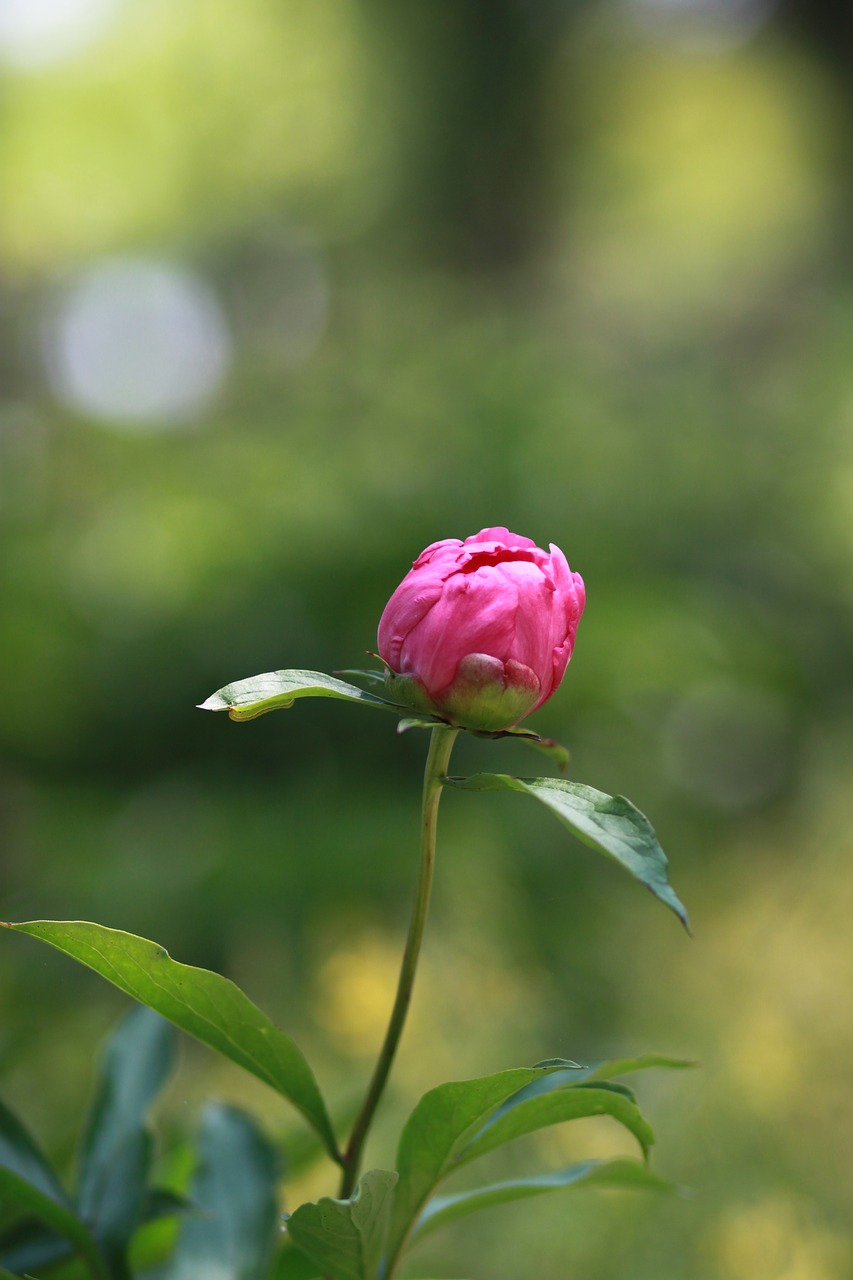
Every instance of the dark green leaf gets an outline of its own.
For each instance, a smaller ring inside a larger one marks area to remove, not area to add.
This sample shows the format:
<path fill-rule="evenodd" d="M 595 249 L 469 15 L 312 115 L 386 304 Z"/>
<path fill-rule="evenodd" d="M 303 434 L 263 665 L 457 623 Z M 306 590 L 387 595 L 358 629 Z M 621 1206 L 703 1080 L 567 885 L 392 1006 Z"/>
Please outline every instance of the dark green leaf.
<path fill-rule="evenodd" d="M 41 939 L 101 974 L 116 986 L 256 1076 L 291 1101 L 318 1132 L 333 1159 L 340 1160 L 331 1124 L 314 1076 L 299 1049 L 234 983 L 218 974 L 172 961 L 165 949 L 147 939 L 87 922 L 32 921 L 5 927 Z"/>
<path fill-rule="evenodd" d="M 503 1144 L 542 1128 L 569 1120 L 604 1115 L 611 1117 L 633 1133 L 646 1156 L 654 1140 L 653 1132 L 634 1102 L 617 1092 L 605 1088 L 583 1087 L 567 1087 L 551 1092 L 526 1098 L 489 1123 L 459 1155 L 458 1163 L 466 1163 Z"/>
<path fill-rule="evenodd" d="M 164 1271 L 163 1280 L 196 1280 L 215 1276 L 217 1280 L 266 1280 L 278 1230 L 279 1212 L 276 1197 L 278 1166 L 276 1152 L 250 1117 L 234 1108 L 216 1104 L 205 1108 L 198 1144 L 199 1163 L 191 1187 L 191 1196 L 199 1211 L 183 1222 L 174 1253 Z"/>
<path fill-rule="evenodd" d="M 175 1058 L 174 1029 L 165 1021 L 146 1007 L 137 1007 L 127 1016 L 108 1042 L 101 1060 L 99 1076 L 83 1142 L 77 1193 L 77 1209 L 83 1219 L 89 1224 L 115 1275 L 126 1274 L 126 1248 L 143 1212 L 147 1176 L 151 1150 L 144 1123 L 147 1111 L 169 1074 Z"/>
<path fill-rule="evenodd" d="M 301 1205 L 288 1220 L 287 1230 L 297 1247 L 315 1261 L 323 1271 L 338 1280 L 375 1280 L 385 1246 L 394 1188 L 398 1174 L 383 1170 L 373 1170 L 364 1174 L 351 1200 L 324 1198 L 318 1202 Z"/>
<path fill-rule="evenodd" d="M 323 1272 L 321 1267 L 300 1250 L 291 1244 L 286 1244 L 280 1253 L 271 1276 L 271 1280 L 321 1280 Z"/>
<path fill-rule="evenodd" d="M 401 709 L 397 704 L 324 673 L 300 670 L 282 670 L 262 674 L 226 685 L 199 705 L 202 710 L 227 711 L 231 719 L 240 721 L 252 719 L 268 712 L 291 707 L 296 699 L 307 697 L 328 697 L 349 701 L 399 714 Z"/>
<path fill-rule="evenodd" d="M 502 1103 L 525 1086 L 542 1077 L 550 1070 L 563 1070 L 566 1064 L 557 1060 L 558 1065 L 548 1068 L 521 1068 L 474 1080 L 446 1083 L 427 1093 L 418 1104 L 404 1127 L 399 1144 L 397 1163 L 400 1179 L 395 1196 L 388 1246 L 389 1266 L 397 1259 L 410 1230 L 435 1186 L 457 1165 L 461 1152 L 475 1138 Z"/>
<path fill-rule="evenodd" d="M 585 1161 L 554 1172 L 492 1184 L 457 1194 L 435 1197 L 428 1204 L 419 1219 L 411 1243 L 416 1243 L 436 1229 L 462 1216 L 492 1206 L 557 1190 L 596 1187 L 673 1191 L 672 1184 L 652 1173 L 642 1164 L 628 1160 Z"/>
<path fill-rule="evenodd" d="M 71 1257 L 75 1249 L 66 1238 L 58 1235 L 35 1220 L 31 1220 L 19 1229 L 0 1240 L 0 1264 L 17 1276 L 28 1273 L 38 1274 L 42 1270 Z M 0 1269 L 0 1276 L 6 1273 Z"/>
<path fill-rule="evenodd" d="M 468 778 L 447 778 L 448 784 L 467 790 L 480 791 L 511 790 L 531 795 L 547 807 L 584 843 L 616 860 L 676 914 L 689 933 L 689 924 L 686 910 L 670 886 L 667 877 L 667 859 L 647 818 L 623 796 L 613 797 L 585 785 L 554 778 L 520 778 L 499 774 L 478 774 Z"/>
<path fill-rule="evenodd" d="M 76 1215 L 65 1192 L 49 1164 L 25 1129 L 13 1114 L 0 1103 L 0 1190 L 50 1226 L 53 1230 L 67 1239 L 86 1260 L 95 1276 L 103 1279 L 108 1275 L 93 1236 Z"/>

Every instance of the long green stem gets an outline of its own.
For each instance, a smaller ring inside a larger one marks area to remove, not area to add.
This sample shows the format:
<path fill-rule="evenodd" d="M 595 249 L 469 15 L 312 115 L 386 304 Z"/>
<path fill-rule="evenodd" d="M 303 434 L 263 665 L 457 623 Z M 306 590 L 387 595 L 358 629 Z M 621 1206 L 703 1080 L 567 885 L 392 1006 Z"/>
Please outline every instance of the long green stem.
<path fill-rule="evenodd" d="M 442 786 L 441 778 L 446 774 L 453 745 L 458 731 L 444 726 L 438 726 L 432 730 L 424 777 L 422 809 L 420 869 L 413 910 L 399 976 L 396 997 L 384 1041 L 364 1102 L 356 1120 L 343 1160 L 343 1172 L 339 1194 L 341 1198 L 349 1198 L 357 1182 L 364 1143 L 387 1080 L 400 1039 L 411 1000 L 430 898 L 435 859 L 437 814 Z"/>

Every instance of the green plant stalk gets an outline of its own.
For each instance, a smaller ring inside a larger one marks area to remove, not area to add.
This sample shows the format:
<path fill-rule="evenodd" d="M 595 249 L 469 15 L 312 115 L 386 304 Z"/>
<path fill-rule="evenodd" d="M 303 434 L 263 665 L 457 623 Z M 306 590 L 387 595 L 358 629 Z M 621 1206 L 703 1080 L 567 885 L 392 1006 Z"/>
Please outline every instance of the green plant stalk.
<path fill-rule="evenodd" d="M 364 1102 L 355 1122 L 343 1159 L 343 1171 L 339 1194 L 342 1200 L 351 1196 L 357 1182 L 364 1143 L 386 1083 L 401 1036 L 411 1000 L 430 898 L 435 860 L 437 815 L 443 779 L 446 773 L 454 741 L 459 731 L 442 725 L 432 729 L 424 776 L 422 808 L 420 869 L 413 910 L 399 977 L 396 996 L 385 1037 Z"/>

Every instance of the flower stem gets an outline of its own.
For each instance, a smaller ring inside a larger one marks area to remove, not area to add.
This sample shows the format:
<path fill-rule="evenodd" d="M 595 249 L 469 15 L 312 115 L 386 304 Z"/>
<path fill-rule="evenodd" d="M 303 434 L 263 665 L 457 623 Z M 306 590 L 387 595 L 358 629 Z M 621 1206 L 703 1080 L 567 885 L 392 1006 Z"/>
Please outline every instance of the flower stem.
<path fill-rule="evenodd" d="M 387 1080 L 403 1029 L 411 999 L 429 904 L 435 859 L 437 814 L 442 786 L 442 778 L 446 773 L 453 745 L 458 731 L 441 725 L 432 730 L 424 777 L 422 808 L 420 869 L 413 910 L 399 976 L 396 997 L 385 1037 L 364 1102 L 356 1120 L 343 1160 L 343 1172 L 339 1194 L 341 1199 L 350 1197 L 357 1182 L 364 1143 Z"/>

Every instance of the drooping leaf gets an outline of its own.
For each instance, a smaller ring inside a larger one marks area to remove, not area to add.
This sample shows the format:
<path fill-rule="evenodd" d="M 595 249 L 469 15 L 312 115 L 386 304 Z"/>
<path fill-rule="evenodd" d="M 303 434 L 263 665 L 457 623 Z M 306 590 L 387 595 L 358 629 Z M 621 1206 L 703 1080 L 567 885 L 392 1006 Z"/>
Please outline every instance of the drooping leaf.
<path fill-rule="evenodd" d="M 364 1174 L 353 1197 L 348 1200 L 325 1198 L 316 1203 L 307 1203 L 300 1206 L 288 1220 L 287 1229 L 296 1246 L 336 1280 L 375 1280 L 385 1247 L 394 1189 L 398 1174 L 385 1170 L 373 1170 Z"/>
<path fill-rule="evenodd" d="M 412 1237 L 413 1245 L 438 1228 L 462 1216 L 496 1205 L 558 1190 L 597 1187 L 666 1191 L 674 1190 L 672 1184 L 649 1171 L 647 1167 L 635 1161 L 621 1160 L 607 1161 L 586 1161 L 549 1173 L 499 1182 L 452 1195 L 437 1196 L 431 1199 L 419 1219 Z"/>
<path fill-rule="evenodd" d="M 4 926 L 46 942 L 92 969 L 137 1000 L 253 1074 L 292 1102 L 319 1134 L 333 1159 L 340 1159 L 328 1114 L 313 1074 L 299 1048 L 231 981 L 214 972 L 178 963 L 158 944 L 131 934 L 86 922 L 34 921 Z"/>
<path fill-rule="evenodd" d="M 276 1197 L 278 1166 L 276 1152 L 248 1114 L 228 1106 L 213 1103 L 205 1108 L 198 1143 L 199 1163 L 189 1191 L 198 1212 L 184 1219 L 175 1250 L 164 1271 L 162 1280 L 195 1280 L 215 1276 L 217 1280 L 266 1280 L 278 1230 L 279 1212 Z"/>
<path fill-rule="evenodd" d="M 76 1199 L 79 1215 L 89 1224 L 116 1277 L 127 1273 L 126 1256 L 129 1240 L 144 1213 L 151 1146 L 145 1127 L 146 1113 L 174 1065 L 175 1041 L 173 1027 L 144 1005 L 133 1009 L 109 1040 L 102 1057 L 96 1089 L 83 1140 Z"/>
<path fill-rule="evenodd" d="M 398 1150 L 397 1167 L 400 1178 L 395 1194 L 388 1246 L 389 1268 L 398 1257 L 408 1234 L 433 1189 L 458 1162 L 459 1155 L 472 1139 L 476 1137 L 497 1108 L 520 1089 L 552 1070 L 566 1069 L 567 1063 L 557 1060 L 551 1068 L 522 1068 L 468 1081 L 446 1083 L 432 1090 L 421 1099 L 403 1129 Z"/>
<path fill-rule="evenodd" d="M 448 778 L 447 783 L 461 789 L 476 791 L 511 790 L 531 795 L 551 810 L 582 842 L 617 861 L 675 913 L 689 933 L 689 924 L 686 910 L 670 886 L 667 876 L 667 859 L 647 818 L 623 796 L 613 797 L 586 785 L 555 778 L 521 778 L 500 774 L 479 774 L 466 778 Z"/>
<path fill-rule="evenodd" d="M 324 697 L 340 699 L 400 714 L 402 708 L 393 702 L 325 673 L 301 670 L 282 670 L 262 674 L 228 684 L 198 705 L 202 710 L 227 711 L 231 719 L 239 721 L 252 719 L 272 711 L 291 707 L 296 699 L 307 697 Z"/>
<path fill-rule="evenodd" d="M 609 1116 L 631 1132 L 638 1141 L 645 1157 L 654 1141 L 653 1131 L 634 1102 L 625 1097 L 622 1093 L 603 1088 L 585 1087 L 569 1087 L 527 1098 L 504 1111 L 501 1116 L 486 1126 L 458 1156 L 458 1164 L 466 1163 L 508 1142 L 542 1128 L 574 1119 L 596 1116 Z"/>
<path fill-rule="evenodd" d="M 87 1262 L 94 1276 L 106 1280 L 107 1271 L 93 1236 L 76 1214 L 68 1197 L 48 1162 L 24 1127 L 4 1105 L 0 1102 L 0 1191 L 47 1224 L 57 1233 L 71 1242 L 75 1249 Z"/>

